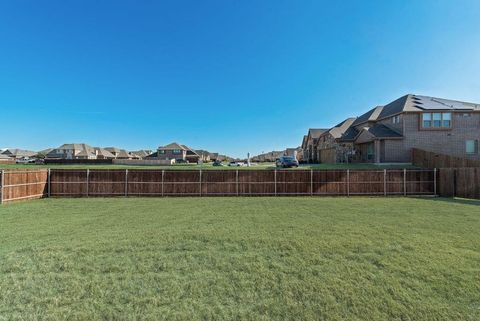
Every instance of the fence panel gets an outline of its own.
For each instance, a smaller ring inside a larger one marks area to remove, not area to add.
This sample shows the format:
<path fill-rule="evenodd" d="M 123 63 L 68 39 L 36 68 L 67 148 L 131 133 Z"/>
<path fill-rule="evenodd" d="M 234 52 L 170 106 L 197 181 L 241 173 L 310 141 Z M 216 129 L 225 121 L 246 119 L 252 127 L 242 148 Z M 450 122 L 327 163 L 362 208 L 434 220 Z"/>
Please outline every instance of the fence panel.
<path fill-rule="evenodd" d="M 7 202 L 26 199 L 40 198 L 48 195 L 48 170 L 23 170 L 17 169 L 15 170 L 4 170 L 1 179 L 1 202 Z"/>

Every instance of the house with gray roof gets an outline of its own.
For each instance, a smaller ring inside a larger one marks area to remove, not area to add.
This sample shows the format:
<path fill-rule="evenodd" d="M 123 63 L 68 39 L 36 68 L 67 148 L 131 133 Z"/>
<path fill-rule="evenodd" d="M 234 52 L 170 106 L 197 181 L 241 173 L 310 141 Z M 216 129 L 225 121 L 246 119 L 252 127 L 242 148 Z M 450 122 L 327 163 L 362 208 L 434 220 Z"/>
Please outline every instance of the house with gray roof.
<path fill-rule="evenodd" d="M 81 143 L 72 143 L 70 144 L 63 144 L 57 148 L 53 149 L 45 155 L 45 158 L 50 159 L 97 159 L 94 148 L 87 144 Z"/>
<path fill-rule="evenodd" d="M 351 148 L 342 143 L 338 142 L 338 139 L 341 138 L 357 119 L 358 118 L 352 117 L 346 119 L 338 124 L 327 130 L 322 133 L 317 140 L 315 148 L 318 153 L 318 160 L 322 163 L 331 163 L 344 162 Z"/>
<path fill-rule="evenodd" d="M 318 163 L 319 161 L 319 156 L 317 148 L 317 144 L 318 140 L 322 133 L 323 133 L 329 129 L 310 128 L 308 131 L 307 135 L 306 140 L 304 140 L 305 144 L 301 144 L 305 146 L 307 152 L 306 153 L 306 161 L 309 163 Z"/>
<path fill-rule="evenodd" d="M 2 152 L 2 154 L 15 159 L 18 159 L 26 157 L 27 158 L 35 156 L 37 153 L 33 151 L 26 150 L 20 149 L 15 149 L 11 148 L 13 149 L 7 149 Z"/>
<path fill-rule="evenodd" d="M 480 104 L 471 103 L 420 95 L 408 94 L 383 106 L 378 106 L 358 117 L 336 142 L 347 145 L 352 147 L 351 161 L 360 162 L 389 163 L 407 163 L 411 162 L 412 147 L 443 154 L 470 159 L 480 159 L 479 151 L 480 129 Z"/>

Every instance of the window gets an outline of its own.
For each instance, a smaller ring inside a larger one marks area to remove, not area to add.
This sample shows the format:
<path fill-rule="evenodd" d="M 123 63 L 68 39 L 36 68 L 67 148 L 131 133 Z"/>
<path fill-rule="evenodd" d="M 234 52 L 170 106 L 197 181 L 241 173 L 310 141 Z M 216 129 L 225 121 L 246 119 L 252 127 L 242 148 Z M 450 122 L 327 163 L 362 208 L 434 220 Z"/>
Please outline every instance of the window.
<path fill-rule="evenodd" d="M 423 113 L 422 116 L 422 127 L 425 128 L 451 128 L 451 113 Z"/>
<path fill-rule="evenodd" d="M 167 152 L 164 150 L 159 150 L 159 154 L 164 154 Z"/>
<path fill-rule="evenodd" d="M 433 113 L 433 126 L 434 128 L 438 128 L 441 127 L 442 123 L 441 120 L 442 122 L 442 114 L 440 113 Z"/>
<path fill-rule="evenodd" d="M 373 159 L 374 153 L 374 144 L 372 143 L 367 145 L 367 159 L 369 160 Z"/>
<path fill-rule="evenodd" d="M 399 124 L 400 122 L 400 116 L 398 115 L 394 116 L 392 119 L 392 123 L 395 124 Z"/>
<path fill-rule="evenodd" d="M 469 117 L 472 115 L 469 113 L 463 113 L 462 116 L 465 117 Z"/>
<path fill-rule="evenodd" d="M 466 153 L 469 154 L 476 154 L 477 150 L 477 141 L 475 140 L 466 140 L 465 145 L 466 149 Z"/>
<path fill-rule="evenodd" d="M 451 126 L 451 113 L 443 113 L 442 116 L 442 126 L 446 128 L 450 128 Z"/>
<path fill-rule="evenodd" d="M 181 154 L 181 150 L 179 149 L 174 149 L 173 152 L 173 154 Z"/>
<path fill-rule="evenodd" d="M 431 126 L 431 114 L 429 113 L 424 113 L 423 115 L 422 113 L 423 119 L 423 127 L 426 128 L 430 128 Z"/>

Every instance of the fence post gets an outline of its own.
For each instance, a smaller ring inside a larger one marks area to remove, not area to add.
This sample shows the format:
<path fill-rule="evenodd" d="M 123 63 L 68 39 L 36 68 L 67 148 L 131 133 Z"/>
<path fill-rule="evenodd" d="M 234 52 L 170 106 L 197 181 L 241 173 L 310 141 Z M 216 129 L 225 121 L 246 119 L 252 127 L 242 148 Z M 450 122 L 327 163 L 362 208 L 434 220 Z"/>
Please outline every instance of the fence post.
<path fill-rule="evenodd" d="M 350 171 L 351 170 L 347 169 L 347 196 L 350 196 Z"/>
<path fill-rule="evenodd" d="M 202 171 L 200 168 L 199 175 L 199 195 L 202 196 Z"/>
<path fill-rule="evenodd" d="M 434 196 L 437 196 L 437 168 L 434 168 Z"/>
<path fill-rule="evenodd" d="M 236 195 L 239 196 L 239 177 L 238 173 L 239 175 L 238 168 L 236 171 Z"/>
<path fill-rule="evenodd" d="M 3 204 L 4 196 L 4 177 L 5 171 L 3 170 L 1 170 L 1 174 L 0 191 L 0 204 Z"/>
<path fill-rule="evenodd" d="M 86 195 L 88 198 L 89 194 L 89 173 L 90 173 L 89 169 L 87 169 L 86 174 Z"/>
<path fill-rule="evenodd" d="M 162 174 L 161 187 L 161 194 L 163 198 L 164 195 L 164 170 L 162 170 Z"/>
<path fill-rule="evenodd" d="M 404 196 L 408 195 L 407 194 L 406 176 L 406 168 L 404 168 L 403 171 L 403 182 Z"/>
<path fill-rule="evenodd" d="M 310 196 L 313 196 L 313 169 L 311 169 L 310 172 Z"/>
<path fill-rule="evenodd" d="M 277 171 L 275 168 L 274 173 L 274 191 L 276 197 L 277 195 Z"/>
<path fill-rule="evenodd" d="M 387 171 L 386 173 L 386 169 L 384 169 L 384 196 L 388 195 L 387 194 L 387 188 L 386 175 Z"/>
<path fill-rule="evenodd" d="M 456 197 L 457 193 L 457 169 L 453 169 L 453 197 Z"/>
<path fill-rule="evenodd" d="M 50 197 L 51 195 L 51 171 L 49 167 L 48 171 L 48 175 L 47 180 L 48 180 L 47 189 L 47 196 Z"/>
<path fill-rule="evenodd" d="M 126 169 L 125 172 L 125 197 L 129 196 L 128 195 L 128 169 Z"/>

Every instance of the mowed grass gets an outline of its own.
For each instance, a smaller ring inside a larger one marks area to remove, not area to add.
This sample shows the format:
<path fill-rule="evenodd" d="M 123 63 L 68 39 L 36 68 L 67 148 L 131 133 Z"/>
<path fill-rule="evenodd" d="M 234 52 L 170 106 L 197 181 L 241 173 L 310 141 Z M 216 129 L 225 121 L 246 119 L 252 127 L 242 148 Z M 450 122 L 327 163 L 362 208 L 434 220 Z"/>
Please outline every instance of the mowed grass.
<path fill-rule="evenodd" d="M 0 320 L 312 320 L 480 320 L 480 202 L 463 200 L 397 198 L 163 198 L 49 199 L 0 206 Z"/>

